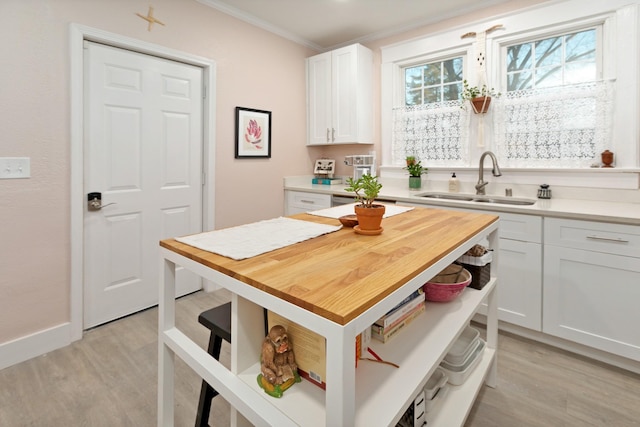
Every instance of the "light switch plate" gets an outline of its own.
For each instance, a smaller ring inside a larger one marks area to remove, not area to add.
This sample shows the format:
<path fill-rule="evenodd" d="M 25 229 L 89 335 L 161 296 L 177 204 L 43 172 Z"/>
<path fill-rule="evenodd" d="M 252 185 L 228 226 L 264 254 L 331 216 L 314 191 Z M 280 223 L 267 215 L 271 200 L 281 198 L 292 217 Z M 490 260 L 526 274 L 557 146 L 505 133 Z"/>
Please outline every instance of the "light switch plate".
<path fill-rule="evenodd" d="M 30 157 L 2 157 L 0 160 L 0 179 L 11 179 L 30 178 Z"/>

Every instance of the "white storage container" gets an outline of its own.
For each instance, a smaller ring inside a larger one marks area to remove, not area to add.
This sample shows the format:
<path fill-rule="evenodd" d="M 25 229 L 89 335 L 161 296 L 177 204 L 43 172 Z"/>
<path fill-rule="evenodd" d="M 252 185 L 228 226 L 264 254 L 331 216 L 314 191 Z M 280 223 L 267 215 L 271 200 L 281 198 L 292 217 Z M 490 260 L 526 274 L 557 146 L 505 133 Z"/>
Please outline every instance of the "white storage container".
<path fill-rule="evenodd" d="M 442 386 L 443 387 L 447 382 L 448 378 L 446 374 L 443 369 L 437 368 L 428 380 L 424 388 L 425 396 L 425 400 L 432 400 Z"/>
<path fill-rule="evenodd" d="M 444 359 L 447 363 L 455 365 L 461 365 L 470 355 L 476 347 L 480 336 L 479 331 L 469 326 L 468 326 L 455 342 L 447 354 Z"/>
<path fill-rule="evenodd" d="M 447 393 L 450 387 L 446 384 L 437 390 L 439 390 L 435 396 L 430 400 L 425 400 L 425 414 L 431 411 L 437 407 L 438 403 L 445 399 Z"/>
<path fill-rule="evenodd" d="M 463 370 L 471 363 L 472 359 L 475 355 L 476 351 L 480 345 L 480 340 L 479 338 L 474 341 L 470 350 L 462 362 L 458 363 L 450 363 L 445 360 L 442 361 L 441 364 L 442 367 L 451 371 L 458 372 Z"/>
<path fill-rule="evenodd" d="M 485 346 L 485 342 L 480 338 L 479 343 L 477 348 L 468 359 L 465 365 L 461 365 L 460 367 L 454 367 L 460 370 L 451 370 L 444 367 L 442 365 L 440 366 L 448 376 L 448 382 L 453 385 L 460 385 L 464 383 L 470 374 L 473 370 L 478 364 L 481 358 L 481 355 L 484 350 Z"/>

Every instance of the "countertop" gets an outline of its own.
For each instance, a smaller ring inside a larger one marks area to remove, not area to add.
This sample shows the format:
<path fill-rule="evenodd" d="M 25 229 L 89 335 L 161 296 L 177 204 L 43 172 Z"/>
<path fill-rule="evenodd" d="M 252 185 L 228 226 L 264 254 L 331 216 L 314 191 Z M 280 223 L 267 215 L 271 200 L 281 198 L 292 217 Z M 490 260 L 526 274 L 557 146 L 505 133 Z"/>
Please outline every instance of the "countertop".
<path fill-rule="evenodd" d="M 493 212 L 502 212 L 571 219 L 587 220 L 623 224 L 640 225 L 640 203 L 628 203 L 616 201 L 585 200 L 553 197 L 552 199 L 534 199 L 536 204 L 525 206 L 488 203 L 481 203 L 470 201 L 447 200 L 441 199 L 426 199 L 416 195 L 433 189 L 409 190 L 407 180 L 391 178 L 387 179 L 381 178 L 380 182 L 384 185 L 378 198 L 382 199 L 393 200 L 399 203 L 424 204 L 431 206 L 437 206 Z M 344 191 L 345 185 L 328 185 L 312 184 L 310 177 L 285 177 L 284 190 L 291 190 L 353 197 L 353 193 Z M 435 189 L 434 192 L 447 192 Z"/>
<path fill-rule="evenodd" d="M 346 227 L 335 232 L 243 260 L 237 261 L 169 239 L 160 242 L 161 246 L 211 268 L 335 322 L 344 325 L 369 309 L 468 240 L 498 220 L 498 216 L 486 214 L 415 208 L 407 212 L 384 219 L 384 231 L 378 236 L 363 236 Z M 298 214 L 291 217 L 326 224 L 339 224 L 336 219 L 306 214 Z"/>

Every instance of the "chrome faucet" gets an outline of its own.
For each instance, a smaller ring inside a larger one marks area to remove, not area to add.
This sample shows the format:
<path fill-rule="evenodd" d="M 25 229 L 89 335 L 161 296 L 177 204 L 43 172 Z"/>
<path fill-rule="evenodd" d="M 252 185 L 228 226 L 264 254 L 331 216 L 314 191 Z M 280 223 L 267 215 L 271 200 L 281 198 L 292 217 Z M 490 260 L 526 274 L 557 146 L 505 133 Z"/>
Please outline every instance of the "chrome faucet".
<path fill-rule="evenodd" d="M 492 174 L 497 177 L 501 176 L 501 172 L 499 168 L 496 156 L 490 151 L 486 151 L 481 155 L 479 165 L 479 178 L 478 182 L 475 186 L 477 195 L 485 195 L 485 186 L 489 183 L 483 180 L 484 168 L 484 161 L 487 154 L 491 158 L 492 164 Z"/>

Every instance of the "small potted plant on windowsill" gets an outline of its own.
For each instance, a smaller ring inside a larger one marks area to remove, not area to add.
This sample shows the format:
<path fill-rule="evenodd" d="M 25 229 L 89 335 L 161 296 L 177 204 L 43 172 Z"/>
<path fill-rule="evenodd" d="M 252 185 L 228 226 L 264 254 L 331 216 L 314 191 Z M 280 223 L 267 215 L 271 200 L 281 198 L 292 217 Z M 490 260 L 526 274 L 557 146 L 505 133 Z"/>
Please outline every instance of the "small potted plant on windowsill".
<path fill-rule="evenodd" d="M 461 97 L 463 103 L 468 100 L 471 104 L 474 112 L 477 114 L 485 114 L 488 110 L 492 97 L 501 97 L 501 92 L 496 92 L 494 88 L 488 88 L 484 83 L 481 87 L 475 86 L 470 86 L 467 80 L 463 80 L 463 90 Z"/>
<path fill-rule="evenodd" d="M 422 166 L 420 160 L 416 160 L 414 156 L 406 156 L 406 164 L 407 166 L 403 169 L 407 169 L 409 173 L 409 189 L 421 189 L 421 175 L 427 173 L 428 168 Z"/>
<path fill-rule="evenodd" d="M 366 174 L 356 180 L 350 177 L 346 182 L 348 186 L 344 191 L 356 193 L 355 194 L 357 204 L 354 208 L 358 221 L 358 225 L 354 227 L 354 231 L 359 234 L 374 235 L 380 234 L 383 230 L 381 226 L 382 218 L 386 209 L 384 205 L 374 203 L 383 185 L 378 182 L 376 176 Z"/>

